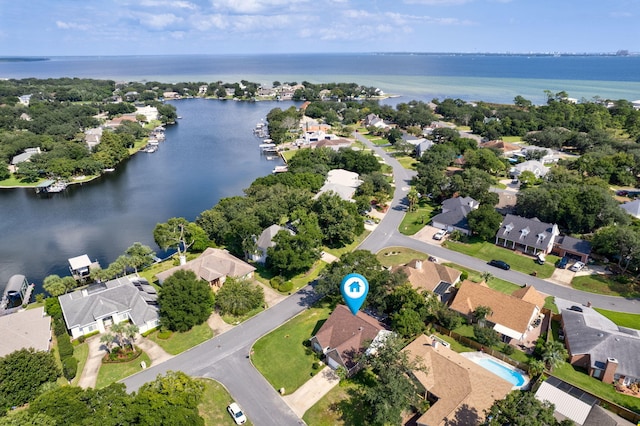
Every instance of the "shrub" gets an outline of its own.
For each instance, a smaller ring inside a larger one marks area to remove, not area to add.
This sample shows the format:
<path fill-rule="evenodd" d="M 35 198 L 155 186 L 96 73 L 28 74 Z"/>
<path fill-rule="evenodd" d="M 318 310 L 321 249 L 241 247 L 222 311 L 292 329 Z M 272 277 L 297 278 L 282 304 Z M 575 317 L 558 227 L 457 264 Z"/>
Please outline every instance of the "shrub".
<path fill-rule="evenodd" d="M 85 342 L 86 338 L 85 336 L 79 336 L 77 340 L 79 344 L 81 344 Z"/>
<path fill-rule="evenodd" d="M 499 341 L 499 337 L 498 333 L 494 330 L 490 328 L 481 327 L 475 324 L 473 328 L 476 340 L 481 344 L 488 346 L 492 346 L 496 345 Z"/>
<path fill-rule="evenodd" d="M 144 337 L 147 337 L 152 333 L 158 330 L 158 328 L 156 327 L 153 328 L 148 330 L 140 334 Z"/>
<path fill-rule="evenodd" d="M 508 344 L 505 344 L 502 350 L 503 353 L 507 355 L 510 355 L 514 353 L 515 349 L 514 347 Z"/>
<path fill-rule="evenodd" d="M 45 299 L 45 312 L 53 318 L 56 319 L 62 319 L 62 310 L 58 298 L 52 297 Z"/>
<path fill-rule="evenodd" d="M 68 335 L 63 335 L 58 338 L 58 349 L 61 360 L 67 357 L 73 356 L 74 349 L 71 343 Z"/>
<path fill-rule="evenodd" d="M 292 290 L 293 288 L 293 283 L 290 281 L 286 281 L 282 283 L 278 289 L 279 291 L 284 292 L 288 292 Z"/>
<path fill-rule="evenodd" d="M 468 279 L 468 275 L 469 275 L 467 271 L 463 271 L 461 274 L 460 279 L 460 281 L 464 281 Z"/>
<path fill-rule="evenodd" d="M 284 278 L 280 276 L 276 276 L 272 278 L 271 277 L 270 283 L 271 287 L 277 290 L 279 290 L 281 285 L 285 282 Z"/>
<path fill-rule="evenodd" d="M 54 334 L 58 337 L 67 334 L 66 326 L 62 320 L 58 319 L 54 321 Z"/>
<path fill-rule="evenodd" d="M 169 330 L 161 330 L 160 332 L 159 330 L 157 337 L 164 340 L 169 338 L 172 336 L 173 332 Z"/>
<path fill-rule="evenodd" d="M 68 379 L 68 380 L 72 380 L 76 376 L 78 363 L 77 359 L 71 356 L 66 358 L 62 359 L 63 373 L 64 377 Z"/>

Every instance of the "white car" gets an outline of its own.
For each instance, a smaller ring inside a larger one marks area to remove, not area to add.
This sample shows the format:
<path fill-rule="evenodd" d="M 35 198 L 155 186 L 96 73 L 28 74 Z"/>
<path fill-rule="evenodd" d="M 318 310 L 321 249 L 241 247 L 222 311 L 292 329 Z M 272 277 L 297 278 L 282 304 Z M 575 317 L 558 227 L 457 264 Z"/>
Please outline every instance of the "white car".
<path fill-rule="evenodd" d="M 433 239 L 438 240 L 442 240 L 445 235 L 446 235 L 446 231 L 444 230 L 440 230 L 433 235 Z"/>
<path fill-rule="evenodd" d="M 583 262 L 579 261 L 575 262 L 570 268 L 570 271 L 577 272 L 581 270 L 585 265 Z"/>
<path fill-rule="evenodd" d="M 237 403 L 233 402 L 227 408 L 227 410 L 232 417 L 234 421 L 237 425 L 240 425 L 246 423 L 247 419 Z"/>

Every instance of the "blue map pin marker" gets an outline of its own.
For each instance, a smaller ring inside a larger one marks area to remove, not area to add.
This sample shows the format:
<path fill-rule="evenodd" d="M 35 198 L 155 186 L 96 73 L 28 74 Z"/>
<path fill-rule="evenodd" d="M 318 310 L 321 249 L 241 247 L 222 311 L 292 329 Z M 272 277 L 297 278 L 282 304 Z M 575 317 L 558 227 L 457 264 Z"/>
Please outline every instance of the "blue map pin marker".
<path fill-rule="evenodd" d="M 344 277 L 341 283 L 341 291 L 343 298 L 353 315 L 356 315 L 358 311 L 365 301 L 369 288 L 368 282 L 364 276 L 356 273 L 351 273 Z"/>

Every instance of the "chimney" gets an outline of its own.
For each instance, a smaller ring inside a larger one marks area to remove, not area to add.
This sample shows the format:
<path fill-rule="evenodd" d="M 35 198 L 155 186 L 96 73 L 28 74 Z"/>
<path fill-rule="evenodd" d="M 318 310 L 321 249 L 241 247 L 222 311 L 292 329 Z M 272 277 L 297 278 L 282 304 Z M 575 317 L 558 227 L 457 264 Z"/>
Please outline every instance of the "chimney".
<path fill-rule="evenodd" d="M 607 358 L 606 366 L 602 378 L 602 382 L 607 383 L 613 383 L 614 379 L 614 375 L 618 365 L 618 363 L 617 359 L 613 358 Z"/>
<path fill-rule="evenodd" d="M 422 270 L 422 262 L 421 260 L 417 260 L 416 262 L 416 266 L 415 269 L 418 270 Z"/>

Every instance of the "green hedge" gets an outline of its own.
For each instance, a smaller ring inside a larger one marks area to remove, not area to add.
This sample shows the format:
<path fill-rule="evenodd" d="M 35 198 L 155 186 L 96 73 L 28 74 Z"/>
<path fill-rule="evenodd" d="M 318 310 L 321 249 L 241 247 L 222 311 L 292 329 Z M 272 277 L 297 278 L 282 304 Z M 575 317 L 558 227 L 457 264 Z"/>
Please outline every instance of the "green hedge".
<path fill-rule="evenodd" d="M 63 369 L 63 373 L 64 377 L 68 380 L 72 380 L 77 375 L 78 360 L 72 356 L 66 357 L 62 360 Z"/>
<path fill-rule="evenodd" d="M 72 345 L 68 335 L 58 336 L 58 350 L 62 361 L 64 358 L 73 356 L 74 350 L 73 345 Z"/>

